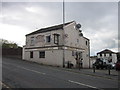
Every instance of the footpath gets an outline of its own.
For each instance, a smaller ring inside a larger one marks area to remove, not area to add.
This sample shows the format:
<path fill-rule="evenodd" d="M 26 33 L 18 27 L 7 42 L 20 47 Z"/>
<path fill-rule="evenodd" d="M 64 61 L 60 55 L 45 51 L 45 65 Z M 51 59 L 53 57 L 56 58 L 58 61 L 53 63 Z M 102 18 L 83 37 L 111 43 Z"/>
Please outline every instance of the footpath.
<path fill-rule="evenodd" d="M 81 68 L 80 70 L 77 68 L 78 69 L 74 68 L 67 68 L 57 67 L 49 65 L 46 65 L 40 64 L 38 65 L 46 66 L 58 69 L 72 72 L 80 74 L 83 74 L 93 76 L 105 78 L 110 79 L 116 80 L 120 82 L 120 71 L 116 71 L 115 69 L 111 69 L 110 72 L 109 74 L 109 70 L 103 69 L 104 70 L 100 69 L 95 69 L 95 73 L 93 69 L 85 69 Z M 19 58 L 14 59 L 16 58 L 12 58 L 10 59 L 17 60 L 23 60 L 21 59 L 17 59 Z M 33 63 L 34 62 L 28 61 L 24 61 L 27 62 Z M 35 63 L 33 64 L 37 64 L 39 63 Z"/>
<path fill-rule="evenodd" d="M 105 70 L 98 69 L 100 70 L 96 69 L 95 68 L 95 73 L 93 69 L 79 69 L 81 70 L 77 69 L 73 69 L 65 68 L 61 68 L 67 71 L 71 71 L 71 72 L 83 74 L 93 76 L 101 77 L 109 79 L 111 79 L 115 80 L 120 81 L 120 71 L 116 71 L 115 69 L 111 69 L 109 73 L 109 70 L 107 70 L 103 69 Z"/>

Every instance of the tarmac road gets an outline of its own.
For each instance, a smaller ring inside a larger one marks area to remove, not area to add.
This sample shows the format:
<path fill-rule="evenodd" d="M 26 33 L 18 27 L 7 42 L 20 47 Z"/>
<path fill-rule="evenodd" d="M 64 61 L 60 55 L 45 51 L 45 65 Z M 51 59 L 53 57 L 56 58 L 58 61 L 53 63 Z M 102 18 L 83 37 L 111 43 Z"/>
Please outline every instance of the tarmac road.
<path fill-rule="evenodd" d="M 114 88 L 118 88 L 118 81 L 116 80 L 109 79 L 105 78 L 88 75 L 80 73 L 76 73 L 59 68 L 52 67 L 38 64 L 31 62 L 16 59 L 4 58 L 3 57 L 2 64 L 2 82 L 9 86 L 7 87 L 14 88 L 88 88 L 97 89 Z"/>

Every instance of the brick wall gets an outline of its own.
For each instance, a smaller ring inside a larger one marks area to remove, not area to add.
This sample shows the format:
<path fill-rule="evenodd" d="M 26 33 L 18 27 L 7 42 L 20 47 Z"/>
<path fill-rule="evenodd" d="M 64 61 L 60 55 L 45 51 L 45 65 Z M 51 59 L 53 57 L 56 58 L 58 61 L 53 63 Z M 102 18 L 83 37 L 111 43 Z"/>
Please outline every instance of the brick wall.
<path fill-rule="evenodd" d="M 2 48 L 2 56 L 7 56 L 19 58 L 22 58 L 22 48 Z"/>

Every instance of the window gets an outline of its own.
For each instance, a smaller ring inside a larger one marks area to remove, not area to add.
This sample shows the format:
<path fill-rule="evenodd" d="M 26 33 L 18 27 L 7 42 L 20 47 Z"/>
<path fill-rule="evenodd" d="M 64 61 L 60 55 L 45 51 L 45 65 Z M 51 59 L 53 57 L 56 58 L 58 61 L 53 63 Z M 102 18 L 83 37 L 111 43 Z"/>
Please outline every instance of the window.
<path fill-rule="evenodd" d="M 30 45 L 34 45 L 34 37 L 31 37 L 31 41 Z"/>
<path fill-rule="evenodd" d="M 39 51 L 39 58 L 45 58 L 45 51 Z"/>
<path fill-rule="evenodd" d="M 74 29 L 76 29 L 76 26 L 74 26 Z"/>
<path fill-rule="evenodd" d="M 79 39 L 77 39 L 77 42 L 79 42 Z"/>
<path fill-rule="evenodd" d="M 102 56 L 102 53 L 100 53 L 100 56 Z"/>
<path fill-rule="evenodd" d="M 88 42 L 86 40 L 86 45 L 88 45 Z"/>
<path fill-rule="evenodd" d="M 54 43 L 57 44 L 59 43 L 59 34 L 54 34 Z"/>
<path fill-rule="evenodd" d="M 30 54 L 30 58 L 33 58 L 33 51 L 31 51 Z"/>
<path fill-rule="evenodd" d="M 51 39 L 51 38 L 50 34 L 49 36 L 46 36 L 46 42 L 50 43 Z"/>
<path fill-rule="evenodd" d="M 75 52 L 73 50 L 72 52 L 72 56 L 75 56 Z"/>
<path fill-rule="evenodd" d="M 103 55 L 106 56 L 106 53 Z"/>
<path fill-rule="evenodd" d="M 110 53 L 110 56 L 112 56 L 112 53 Z"/>

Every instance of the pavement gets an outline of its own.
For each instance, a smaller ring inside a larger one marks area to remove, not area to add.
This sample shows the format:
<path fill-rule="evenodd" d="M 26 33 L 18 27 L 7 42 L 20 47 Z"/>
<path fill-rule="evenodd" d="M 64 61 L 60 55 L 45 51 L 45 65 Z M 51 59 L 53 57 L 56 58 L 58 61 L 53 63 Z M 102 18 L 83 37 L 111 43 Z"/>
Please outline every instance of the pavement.
<path fill-rule="evenodd" d="M 72 72 L 77 73 L 88 75 L 99 77 L 107 78 L 108 79 L 119 80 L 120 82 L 120 79 L 117 77 L 120 77 L 120 71 L 116 71 L 115 69 L 111 69 L 109 74 L 109 70 L 105 69 L 95 69 L 95 72 L 92 68 L 88 69 L 84 68 L 86 69 L 82 68 L 81 69 L 75 68 L 68 68 L 58 67 L 50 65 L 46 65 L 37 63 L 36 62 L 32 62 L 32 63 L 36 63 L 36 64 L 48 67 L 48 68 L 53 67 L 57 69 L 65 70 L 68 71 Z M 26 61 L 29 62 L 31 63 L 31 61 Z"/>
<path fill-rule="evenodd" d="M 110 74 L 109 75 L 109 70 L 103 70 L 99 69 L 101 70 L 96 69 L 94 73 L 94 70 L 92 69 L 79 69 L 81 70 L 77 69 L 73 69 L 63 68 L 62 69 L 73 72 L 78 73 L 80 73 L 93 76 L 101 77 L 111 79 L 118 80 L 118 76 L 120 75 L 120 72 L 115 70 L 114 69 L 110 70 Z"/>
<path fill-rule="evenodd" d="M 94 74 L 92 69 L 79 69 L 81 70 L 76 69 L 72 69 L 57 67 L 50 66 L 46 65 L 42 65 L 40 64 L 27 61 L 24 61 L 20 59 L 4 58 L 3 59 L 2 65 L 3 71 L 3 78 L 2 82 L 4 82 L 4 86 L 7 85 L 7 87 L 16 88 L 87 88 L 100 89 L 100 90 L 104 88 L 117 88 L 119 87 L 119 83 L 118 78 L 119 74 L 117 71 L 113 70 L 111 70 L 111 74 L 109 76 L 107 70 L 96 70 L 96 71 Z"/>

